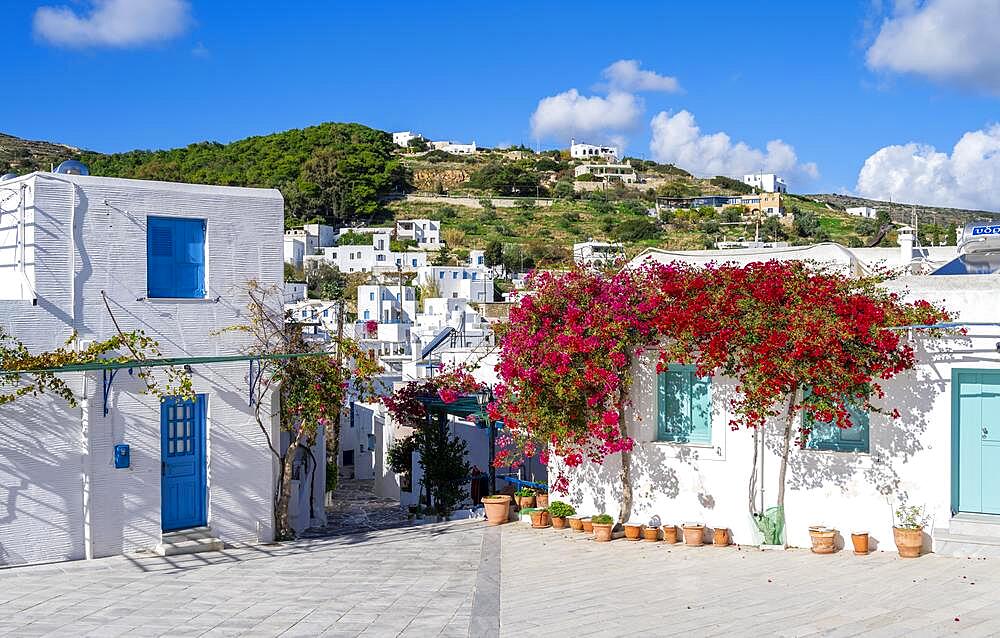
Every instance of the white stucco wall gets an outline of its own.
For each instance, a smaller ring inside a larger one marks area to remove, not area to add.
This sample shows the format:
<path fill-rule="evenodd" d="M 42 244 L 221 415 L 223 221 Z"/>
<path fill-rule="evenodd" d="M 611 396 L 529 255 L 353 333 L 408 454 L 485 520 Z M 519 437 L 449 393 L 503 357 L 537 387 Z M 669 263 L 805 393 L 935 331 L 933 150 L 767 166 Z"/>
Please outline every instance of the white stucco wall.
<path fill-rule="evenodd" d="M 1000 369 L 1000 326 L 968 327 L 970 333 L 931 341 L 915 332 L 918 367 L 884 383 L 886 409 L 899 408 L 901 418 L 870 414 L 870 454 L 792 449 L 786 491 L 786 539 L 791 546 L 809 547 L 808 526 L 825 525 L 836 528 L 849 545 L 850 531 L 868 531 L 879 549 L 895 551 L 892 536 L 892 509 L 903 494 L 911 505 L 924 505 L 933 517 L 924 542 L 930 550 L 934 528 L 947 529 L 951 518 L 952 444 L 952 368 Z M 748 481 L 752 465 L 752 431 L 729 429 L 728 397 L 735 387 L 732 380 L 715 378 L 712 387 L 712 445 L 686 445 L 654 441 L 657 422 L 655 352 L 637 361 L 626 415 L 630 435 L 637 441 L 631 464 L 634 498 L 631 520 L 644 522 L 656 513 L 666 524 L 690 521 L 731 528 L 734 543 L 758 544 L 760 539 L 748 513 Z M 941 301 L 964 322 L 1000 322 L 1000 282 L 989 276 L 960 277 L 912 277 L 895 281 L 892 287 L 913 298 Z M 588 464 L 567 472 L 572 485 L 567 499 L 585 514 L 605 512 L 617 516 L 620 502 L 620 456 L 614 455 L 602 467 Z M 768 450 L 763 462 L 764 506 L 774 505 L 777 494 L 780 422 L 767 424 Z M 550 468 L 550 474 L 560 466 L 557 458 Z"/>
<path fill-rule="evenodd" d="M 237 354 L 245 344 L 245 337 L 232 333 L 214 334 L 217 329 L 244 322 L 246 298 L 240 287 L 252 277 L 264 284 L 281 286 L 283 201 L 278 191 L 177 184 L 80 176 L 39 174 L 28 178 L 34 191 L 37 306 L 25 301 L 0 301 L 0 328 L 22 340 L 33 353 L 62 345 L 76 330 L 81 340 L 103 340 L 116 333 L 100 291 L 104 291 L 122 331 L 141 329 L 159 342 L 163 357 Z M 74 410 L 58 399 L 25 397 L 0 409 L 0 563 L 8 564 L 100 556 L 151 548 L 160 541 L 160 426 L 158 398 L 142 394 L 139 380 L 122 370 L 116 377 L 109 398 L 110 414 L 103 416 L 101 372 L 87 373 L 85 393 L 83 374 L 64 375 L 86 402 Z M 194 365 L 194 391 L 207 394 L 208 522 L 216 536 L 228 543 L 267 541 L 273 537 L 271 498 L 275 464 L 247 402 L 246 363 Z M 146 215 L 206 218 L 207 299 L 200 300 L 146 300 Z M 117 442 L 131 445 L 132 467 L 115 470 L 111 451 Z M 85 537 L 84 502 L 89 492 L 90 538 Z"/>

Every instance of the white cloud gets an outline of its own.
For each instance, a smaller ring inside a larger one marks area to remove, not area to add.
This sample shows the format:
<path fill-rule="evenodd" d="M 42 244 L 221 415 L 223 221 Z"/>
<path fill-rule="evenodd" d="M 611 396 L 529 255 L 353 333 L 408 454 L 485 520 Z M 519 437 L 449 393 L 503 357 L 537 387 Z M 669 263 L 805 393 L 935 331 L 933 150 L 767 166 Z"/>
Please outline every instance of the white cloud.
<path fill-rule="evenodd" d="M 876 199 L 931 205 L 992 210 L 998 210 L 997 193 L 1000 189 L 1000 125 L 995 124 L 985 129 L 965 133 L 954 146 L 950 155 L 926 144 L 912 143 L 889 146 L 879 149 L 866 160 L 859 174 L 856 190 L 860 196 Z"/>
<path fill-rule="evenodd" d="M 779 173 L 788 178 L 817 178 L 819 173 L 815 163 L 800 163 L 793 147 L 780 140 L 768 141 L 765 151 L 753 148 L 742 142 L 734 143 L 727 133 L 702 134 L 692 113 L 683 110 L 672 115 L 666 112 L 660 112 L 651 120 L 652 134 L 650 149 L 653 158 L 662 163 L 672 163 L 697 175 L 706 176 L 724 175 L 736 176 L 759 171 Z"/>
<path fill-rule="evenodd" d="M 608 83 L 612 90 L 628 92 L 658 91 L 669 92 L 676 92 L 680 90 L 679 81 L 674 77 L 664 76 L 652 71 L 640 69 L 640 62 L 636 60 L 627 60 L 623 59 L 613 63 L 602 71 L 602 75 Z"/>
<path fill-rule="evenodd" d="M 90 12 L 82 15 L 67 6 L 42 6 L 34 14 L 34 32 L 40 38 L 58 46 L 77 47 L 104 46 L 119 47 L 137 46 L 171 39 L 183 33 L 191 23 L 189 3 L 185 0 L 94 0 Z"/>
<path fill-rule="evenodd" d="M 1000 43 L 1000 3 L 995 0 L 897 0 L 892 16 L 883 21 L 877 36 L 867 52 L 867 64 L 871 69 L 922 75 L 936 81 L 951 82 L 1000 94 L 1000 56 L 995 55 Z"/>
<path fill-rule="evenodd" d="M 575 88 L 564 92 L 541 99 L 531 117 L 532 135 L 537 138 L 555 137 L 565 139 L 575 136 L 591 136 L 609 140 L 613 135 L 637 128 L 643 112 L 643 104 L 634 94 L 618 91 L 611 91 L 606 97 L 581 95 Z"/>

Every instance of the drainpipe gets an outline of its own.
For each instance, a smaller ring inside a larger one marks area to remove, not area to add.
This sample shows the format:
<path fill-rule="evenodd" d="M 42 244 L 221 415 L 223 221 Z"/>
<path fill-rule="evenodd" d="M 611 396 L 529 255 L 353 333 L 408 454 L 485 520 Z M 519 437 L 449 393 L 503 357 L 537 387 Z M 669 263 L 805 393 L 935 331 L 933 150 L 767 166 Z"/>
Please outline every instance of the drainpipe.
<path fill-rule="evenodd" d="M 82 400 L 80 404 L 81 412 L 81 476 L 84 558 L 89 560 L 94 558 L 93 543 L 91 492 L 90 444 L 89 421 L 89 401 L 88 372 L 83 372 Z M 78 340 L 78 349 L 82 346 Z"/>

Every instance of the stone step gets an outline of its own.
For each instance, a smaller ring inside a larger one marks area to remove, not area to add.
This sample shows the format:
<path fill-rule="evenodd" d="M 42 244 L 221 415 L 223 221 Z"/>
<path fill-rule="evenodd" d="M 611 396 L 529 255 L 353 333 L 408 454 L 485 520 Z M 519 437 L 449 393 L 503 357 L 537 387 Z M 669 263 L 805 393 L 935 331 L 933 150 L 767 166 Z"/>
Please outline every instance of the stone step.
<path fill-rule="evenodd" d="M 163 534 L 161 543 L 154 548 L 154 552 L 161 556 L 173 556 L 177 555 L 220 551 L 224 549 L 224 542 L 213 536 L 209 527 L 200 527 L 184 530 L 180 530 Z"/>
<path fill-rule="evenodd" d="M 949 532 L 955 534 L 977 536 L 985 536 L 994 537 L 1000 539 L 1000 516 L 985 514 L 959 513 L 950 520 L 949 527 Z"/>
<path fill-rule="evenodd" d="M 933 544 L 934 552 L 945 556 L 960 557 L 993 557 L 1000 558 L 1000 537 L 969 534 L 958 534 L 948 530 L 934 529 Z"/>

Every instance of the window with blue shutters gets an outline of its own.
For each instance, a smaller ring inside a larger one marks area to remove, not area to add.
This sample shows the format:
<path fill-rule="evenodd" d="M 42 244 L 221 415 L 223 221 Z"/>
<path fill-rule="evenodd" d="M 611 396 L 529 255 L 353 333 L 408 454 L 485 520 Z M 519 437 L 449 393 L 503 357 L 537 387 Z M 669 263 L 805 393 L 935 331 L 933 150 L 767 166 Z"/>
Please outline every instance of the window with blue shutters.
<path fill-rule="evenodd" d="M 851 422 L 851 428 L 840 428 L 835 421 L 829 422 L 817 421 L 807 414 L 803 414 L 804 426 L 812 428 L 805 445 L 809 449 L 845 452 L 869 452 L 869 415 L 863 408 L 848 402 L 847 406 Z M 806 397 L 810 393 L 807 388 Z"/>
<path fill-rule="evenodd" d="M 205 245 L 206 223 L 203 219 L 147 217 L 147 295 L 151 298 L 204 298 L 206 294 Z"/>
<path fill-rule="evenodd" d="M 674 364 L 670 364 L 667 370 L 658 375 L 658 417 L 657 440 L 678 443 L 711 444 L 711 379 L 707 377 L 698 377 L 694 366 Z"/>

